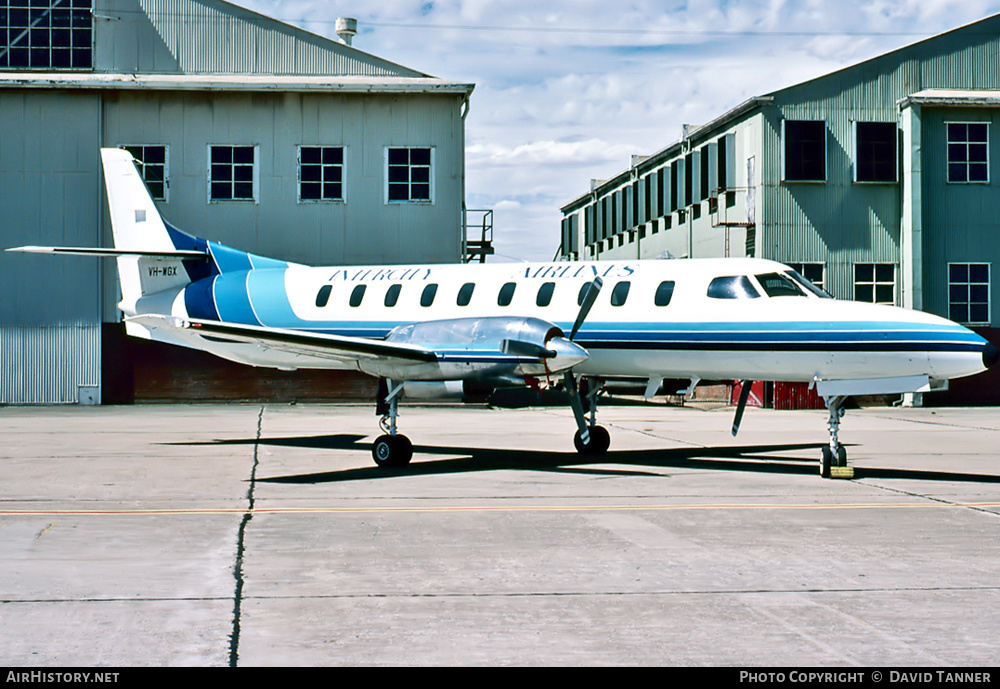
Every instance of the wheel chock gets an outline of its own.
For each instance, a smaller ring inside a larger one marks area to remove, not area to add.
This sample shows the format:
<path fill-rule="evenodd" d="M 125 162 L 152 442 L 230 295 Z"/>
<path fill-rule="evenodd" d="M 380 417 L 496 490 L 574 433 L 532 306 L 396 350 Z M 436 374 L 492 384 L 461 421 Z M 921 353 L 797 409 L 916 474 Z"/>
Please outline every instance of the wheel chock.
<path fill-rule="evenodd" d="M 830 479 L 854 479 L 854 471 L 853 467 L 847 466 L 842 467 L 838 466 L 830 467 Z"/>

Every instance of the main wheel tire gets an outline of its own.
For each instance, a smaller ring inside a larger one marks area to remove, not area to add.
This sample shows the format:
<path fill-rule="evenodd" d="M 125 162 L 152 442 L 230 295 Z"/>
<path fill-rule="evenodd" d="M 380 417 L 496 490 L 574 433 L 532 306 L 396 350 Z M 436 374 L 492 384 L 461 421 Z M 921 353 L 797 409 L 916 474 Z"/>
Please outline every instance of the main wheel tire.
<path fill-rule="evenodd" d="M 610 445 L 610 434 L 603 426 L 592 426 L 588 428 L 589 434 L 589 443 L 584 444 L 579 429 L 574 436 L 574 444 L 577 450 L 580 454 L 591 455 L 602 455 L 607 452 Z"/>
<path fill-rule="evenodd" d="M 820 474 L 822 478 L 830 478 L 831 474 L 831 467 L 833 464 L 833 452 L 829 446 L 824 446 L 822 450 L 822 454 L 820 466 Z"/>
<path fill-rule="evenodd" d="M 378 437 L 372 446 L 372 455 L 376 465 L 384 468 L 406 466 L 412 458 L 412 443 L 405 435 L 383 435 Z"/>

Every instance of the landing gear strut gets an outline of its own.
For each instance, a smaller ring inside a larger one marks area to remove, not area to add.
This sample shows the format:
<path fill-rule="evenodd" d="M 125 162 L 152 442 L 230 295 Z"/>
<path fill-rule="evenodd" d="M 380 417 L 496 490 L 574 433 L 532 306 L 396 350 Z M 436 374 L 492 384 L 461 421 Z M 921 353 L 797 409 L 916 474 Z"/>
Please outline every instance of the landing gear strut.
<path fill-rule="evenodd" d="M 573 385 L 567 385 L 571 398 L 571 403 L 578 425 L 578 429 L 574 436 L 574 444 L 579 454 L 600 456 L 606 453 L 610 445 L 610 434 L 605 428 L 596 424 L 596 400 L 604 385 L 600 382 L 594 383 L 590 378 L 584 378 L 580 380 L 579 390 Z M 585 418 L 588 411 L 590 419 Z"/>
<path fill-rule="evenodd" d="M 823 398 L 829 413 L 828 426 L 830 437 L 829 445 L 823 447 L 820 465 L 820 473 L 823 478 L 830 478 L 832 467 L 847 467 L 847 457 L 846 448 L 839 443 L 839 435 L 840 420 L 844 414 L 843 403 L 847 400 L 846 395 Z"/>
<path fill-rule="evenodd" d="M 376 404 L 376 414 L 381 416 L 379 424 L 384 433 L 376 439 L 372 446 L 372 455 L 375 462 L 379 467 L 399 467 L 407 465 L 412 457 L 413 451 L 411 442 L 405 435 L 397 434 L 398 402 L 402 395 L 403 386 L 401 382 L 393 386 L 393 382 L 385 379 L 380 379 L 378 389 Z"/>

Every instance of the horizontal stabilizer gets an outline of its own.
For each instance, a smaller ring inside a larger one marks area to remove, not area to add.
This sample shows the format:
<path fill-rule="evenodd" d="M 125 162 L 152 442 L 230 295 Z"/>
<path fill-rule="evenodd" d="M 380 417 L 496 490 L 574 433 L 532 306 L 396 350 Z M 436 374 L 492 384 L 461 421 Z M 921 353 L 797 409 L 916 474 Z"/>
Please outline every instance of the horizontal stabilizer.
<path fill-rule="evenodd" d="M 155 258 L 206 259 L 210 258 L 209 252 L 193 250 L 165 250 L 157 251 L 125 250 L 101 248 L 73 247 L 25 246 L 9 248 L 5 251 L 16 252 L 75 255 L 119 257 L 126 256 L 137 256 Z"/>

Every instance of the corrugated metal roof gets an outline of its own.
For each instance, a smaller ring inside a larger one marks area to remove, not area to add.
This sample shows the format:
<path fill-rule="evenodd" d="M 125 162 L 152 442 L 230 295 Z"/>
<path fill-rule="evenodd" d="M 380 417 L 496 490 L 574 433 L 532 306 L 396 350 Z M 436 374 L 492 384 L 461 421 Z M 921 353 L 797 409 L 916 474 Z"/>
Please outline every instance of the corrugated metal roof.
<path fill-rule="evenodd" d="M 42 73 L 0 72 L 0 88 L 122 89 L 163 90 L 287 91 L 361 93 L 373 92 L 388 93 L 445 93 L 470 94 L 476 85 L 451 82 L 429 77 L 419 78 L 397 77 L 341 76 L 301 76 L 152 74 Z"/>
<path fill-rule="evenodd" d="M 926 89 L 907 96 L 899 101 L 900 105 L 912 104 L 927 105 L 973 107 L 982 106 L 996 107 L 1000 102 L 1000 91 L 945 89 Z"/>

